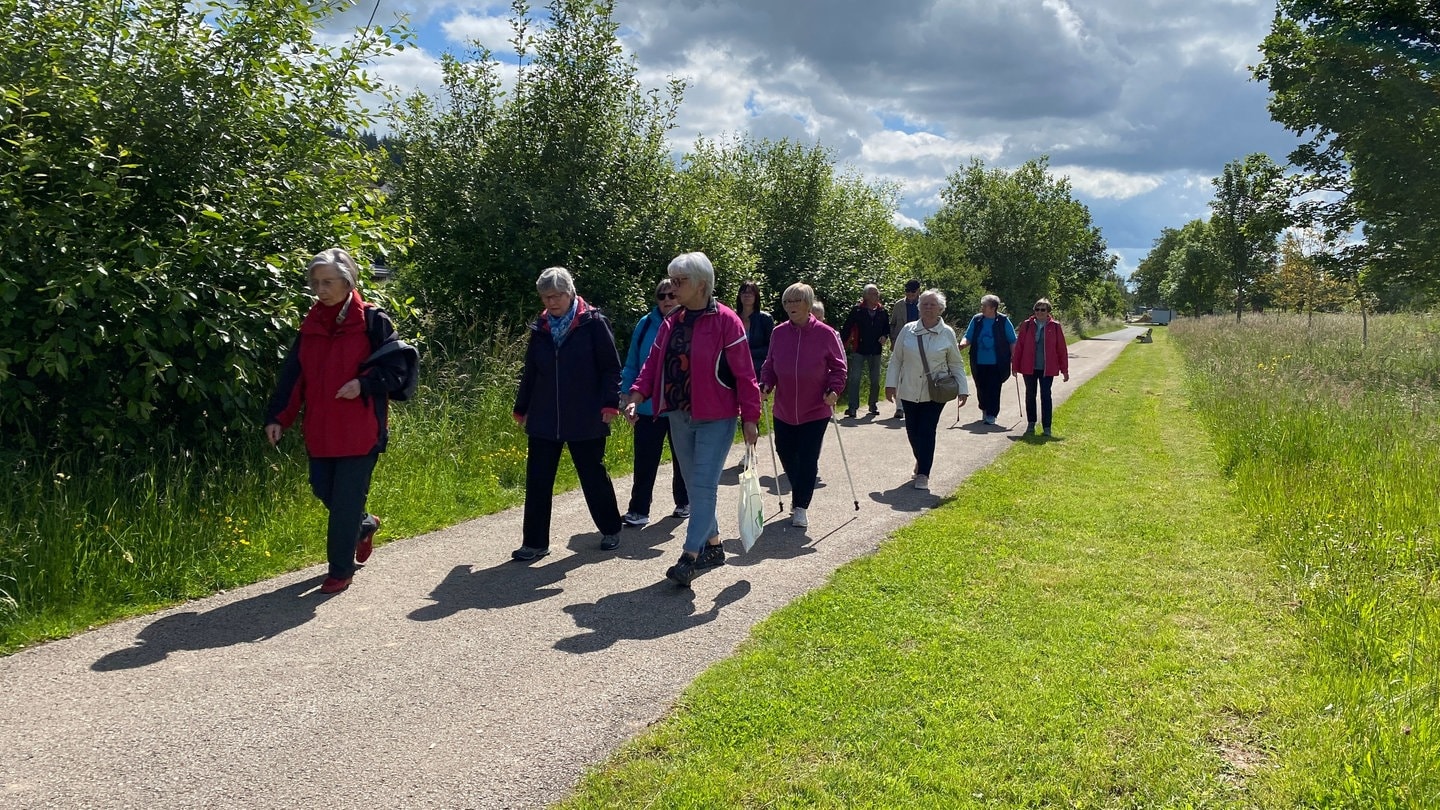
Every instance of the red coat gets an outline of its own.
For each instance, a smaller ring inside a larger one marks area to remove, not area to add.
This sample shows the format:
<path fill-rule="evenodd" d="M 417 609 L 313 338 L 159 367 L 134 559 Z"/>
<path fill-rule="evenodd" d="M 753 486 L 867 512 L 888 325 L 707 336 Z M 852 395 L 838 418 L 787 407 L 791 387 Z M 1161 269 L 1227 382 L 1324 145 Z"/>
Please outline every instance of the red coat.
<path fill-rule="evenodd" d="M 1043 375 L 1051 377 L 1063 374 L 1068 376 L 1068 348 L 1060 323 L 1052 318 L 1044 330 L 1045 353 Z M 1034 374 L 1036 318 L 1032 316 L 1020 325 L 1011 360 L 1012 371 L 1023 374 Z"/>
<path fill-rule="evenodd" d="M 288 357 L 267 415 L 267 423 L 277 423 L 288 429 L 304 408 L 302 427 L 308 455 L 318 458 L 363 456 L 383 451 L 388 437 L 388 398 L 384 383 L 359 367 L 373 352 L 364 310 L 375 306 L 362 300 L 357 291 L 352 291 L 351 306 L 343 323 L 334 323 L 340 307 L 328 307 L 317 302 L 305 317 L 297 340 Z M 353 378 L 361 381 L 361 395 L 353 399 L 337 399 L 336 392 Z"/>

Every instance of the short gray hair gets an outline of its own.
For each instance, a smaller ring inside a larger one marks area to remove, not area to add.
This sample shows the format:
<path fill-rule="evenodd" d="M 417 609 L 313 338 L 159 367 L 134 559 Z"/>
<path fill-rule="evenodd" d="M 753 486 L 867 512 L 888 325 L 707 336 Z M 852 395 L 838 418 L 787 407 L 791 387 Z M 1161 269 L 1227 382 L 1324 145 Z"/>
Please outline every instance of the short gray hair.
<path fill-rule="evenodd" d="M 803 283 L 795 283 L 786 288 L 782 296 L 782 304 L 784 299 L 791 298 L 793 294 L 798 294 L 812 310 L 816 302 L 813 289 L 810 285 Z"/>
<path fill-rule="evenodd" d="M 325 266 L 333 266 L 341 277 L 353 291 L 358 285 L 358 267 L 352 256 L 344 249 L 336 247 L 321 251 L 312 258 L 307 267 L 307 277 L 316 267 Z"/>
<path fill-rule="evenodd" d="M 576 293 L 573 278 L 570 272 L 564 267 L 557 266 L 544 269 L 536 281 L 537 292 L 543 294 L 550 291 L 557 291 L 573 297 Z"/>
<path fill-rule="evenodd" d="M 982 309 L 986 306 L 993 306 L 998 310 L 1000 306 L 1000 299 L 995 294 L 987 294 L 982 297 L 980 302 Z"/>
<path fill-rule="evenodd" d="M 713 265 L 706 254 L 697 251 L 677 255 L 669 264 L 667 271 L 670 276 L 680 276 L 698 285 L 704 292 L 707 297 L 713 296 L 715 287 L 715 277 Z"/>
<path fill-rule="evenodd" d="M 947 301 L 944 293 L 937 289 L 932 288 L 921 293 L 916 303 L 928 297 L 936 299 L 940 307 L 942 315 L 947 307 Z"/>

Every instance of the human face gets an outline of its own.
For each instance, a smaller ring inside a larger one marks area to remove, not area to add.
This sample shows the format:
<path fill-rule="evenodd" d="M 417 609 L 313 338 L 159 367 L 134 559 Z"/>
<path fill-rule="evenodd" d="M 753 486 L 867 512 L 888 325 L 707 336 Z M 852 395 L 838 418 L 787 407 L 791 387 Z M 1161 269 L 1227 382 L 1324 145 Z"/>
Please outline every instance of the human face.
<path fill-rule="evenodd" d="M 913 291 L 906 291 L 905 296 L 906 301 L 911 303 L 915 302 L 920 294 L 920 292 L 918 289 Z"/>
<path fill-rule="evenodd" d="M 998 312 L 998 306 L 993 304 L 986 303 L 982 305 L 982 312 L 986 318 L 994 317 Z"/>
<path fill-rule="evenodd" d="M 334 306 L 343 302 L 350 295 L 350 286 L 334 265 L 318 265 L 310 269 L 310 286 L 313 293 L 321 303 L 327 306 Z"/>
<path fill-rule="evenodd" d="M 549 290 L 539 295 L 546 312 L 553 317 L 561 317 L 567 313 L 573 300 L 572 296 L 558 290 Z"/>
<path fill-rule="evenodd" d="M 880 296 L 878 290 L 870 289 L 864 292 L 862 297 L 867 305 L 874 306 L 878 304 L 880 300 Z"/>
<path fill-rule="evenodd" d="M 694 280 L 687 276 L 672 273 L 669 278 L 676 294 L 678 303 L 689 309 L 701 309 L 706 303 L 705 296 L 699 285 Z"/>
<path fill-rule="evenodd" d="M 800 293 L 789 293 L 782 301 L 782 305 L 790 321 L 795 324 L 802 326 L 808 323 L 811 313 L 811 305 Z"/>
<path fill-rule="evenodd" d="M 1037 304 L 1032 311 L 1037 321 L 1044 322 L 1048 322 L 1051 317 L 1051 307 L 1047 304 Z"/>
<path fill-rule="evenodd" d="M 942 311 L 939 300 L 932 296 L 920 298 L 918 305 L 922 324 L 927 327 L 932 327 L 939 322 Z"/>
<path fill-rule="evenodd" d="M 757 298 L 756 293 L 752 290 L 748 288 L 740 292 L 739 299 L 742 305 L 754 310 L 757 306 Z"/>
<path fill-rule="evenodd" d="M 679 305 L 677 297 L 673 285 L 667 284 L 657 292 L 657 306 L 663 316 L 668 315 Z"/>

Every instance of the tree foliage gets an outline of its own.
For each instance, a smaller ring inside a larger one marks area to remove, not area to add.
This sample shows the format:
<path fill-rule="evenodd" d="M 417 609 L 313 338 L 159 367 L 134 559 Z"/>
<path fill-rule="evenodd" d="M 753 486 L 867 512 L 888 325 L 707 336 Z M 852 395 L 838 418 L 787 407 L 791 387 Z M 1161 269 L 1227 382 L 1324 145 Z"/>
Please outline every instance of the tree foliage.
<path fill-rule="evenodd" d="M 1338 312 L 1357 298 L 1352 281 L 1337 276 L 1329 262 L 1323 239 L 1315 231 L 1287 232 L 1279 247 L 1279 257 L 1273 272 L 1262 281 L 1275 305 L 1285 310 L 1296 312 Z"/>
<path fill-rule="evenodd" d="M 378 89 L 356 66 L 398 44 L 393 31 L 366 30 L 338 49 L 314 42 L 312 28 L 340 6 L 285 0 L 254 0 L 243 5 L 207 4 L 204 8 L 145 0 L 46 3 L 0 0 L 0 92 L 4 105 L 0 120 L 0 302 L 0 422 L 5 444 L 23 448 L 146 448 L 165 441 L 195 447 L 255 421 L 302 301 L 304 256 L 336 243 L 371 258 L 391 249 L 394 223 L 381 213 L 372 158 L 353 140 L 369 119 L 354 101 L 359 92 Z"/>
<path fill-rule="evenodd" d="M 1209 314 L 1229 304 L 1230 298 L 1224 288 L 1227 281 L 1226 266 L 1217 245 L 1212 225 L 1203 220 L 1193 220 L 1180 229 L 1173 241 L 1166 242 L 1164 247 L 1168 249 L 1164 257 L 1167 270 L 1161 293 L 1172 309 L 1194 315 Z"/>
<path fill-rule="evenodd" d="M 1372 267 L 1372 285 L 1398 284 L 1434 295 L 1440 286 L 1440 162 L 1434 160 L 1440 146 L 1440 9 L 1433 2 L 1399 3 L 1386 0 L 1280 0 L 1255 76 L 1270 85 L 1272 118 L 1308 140 L 1289 157 L 1305 174 L 1297 185 L 1299 223 L 1324 227 L 1327 240 L 1339 241 L 1360 225 L 1365 240 L 1351 242 L 1342 257 L 1352 270 L 1368 264 Z"/>
<path fill-rule="evenodd" d="M 1181 234 L 1179 229 L 1165 228 L 1152 244 L 1152 248 L 1140 262 L 1131 276 L 1131 282 L 1135 285 L 1134 294 L 1136 304 L 1141 307 L 1157 307 L 1167 303 L 1162 291 L 1165 285 L 1169 271 L 1169 258 L 1179 245 Z"/>
<path fill-rule="evenodd" d="M 1236 318 L 1240 319 L 1245 305 L 1263 306 L 1264 291 L 1256 289 L 1257 281 L 1267 275 L 1273 267 L 1279 234 L 1285 226 L 1287 204 L 1279 167 L 1265 154 L 1253 154 L 1244 159 L 1232 161 L 1225 166 L 1220 176 L 1212 180 L 1217 192 L 1210 205 L 1212 211 L 1211 234 L 1215 249 L 1225 269 L 1228 292 L 1233 295 Z"/>

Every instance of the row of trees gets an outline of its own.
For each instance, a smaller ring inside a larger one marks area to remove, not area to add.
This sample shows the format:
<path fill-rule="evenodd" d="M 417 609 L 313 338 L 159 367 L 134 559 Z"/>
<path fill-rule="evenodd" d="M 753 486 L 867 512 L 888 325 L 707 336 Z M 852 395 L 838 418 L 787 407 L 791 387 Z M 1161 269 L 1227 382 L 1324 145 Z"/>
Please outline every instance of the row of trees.
<path fill-rule="evenodd" d="M 622 331 L 639 317 L 669 259 L 683 250 L 703 249 L 716 261 L 720 295 L 731 299 L 740 279 L 757 278 L 772 297 L 796 279 L 812 284 L 837 318 L 872 281 L 892 296 L 916 274 L 966 303 L 988 290 L 1022 304 L 1046 294 L 1074 315 L 1113 314 L 1121 310 L 1114 262 L 1087 211 L 1040 159 L 1009 173 L 974 163 L 951 176 L 943 207 L 920 232 L 896 229 L 897 189 L 840 168 L 824 146 L 737 138 L 701 140 L 677 160 L 667 140 L 685 89 L 678 80 L 659 90 L 639 86 L 634 63 L 623 58 L 609 0 L 552 0 L 539 27 L 522 0 L 511 5 L 519 78 L 502 93 L 499 62 L 487 51 L 443 59 L 444 89 L 436 98 L 416 94 L 394 110 L 392 138 L 369 135 L 377 122 L 358 99 L 382 91 L 361 69 L 368 60 L 406 46 L 405 30 L 366 27 L 340 48 L 317 43 L 312 31 L 346 5 L 342 0 L 255 0 L 193 8 L 159 0 L 74 0 L 62 4 L 0 0 L 10 24 L 0 30 L 0 216 L 5 242 L 0 271 L 0 439 L 9 450 L 197 448 L 251 433 L 305 300 L 304 259 L 323 245 L 344 245 L 367 265 L 384 263 L 397 273 L 381 296 L 426 334 L 431 351 L 458 355 L 535 312 L 533 279 L 543 267 L 561 264 L 575 271 L 583 295 L 609 310 Z"/>

